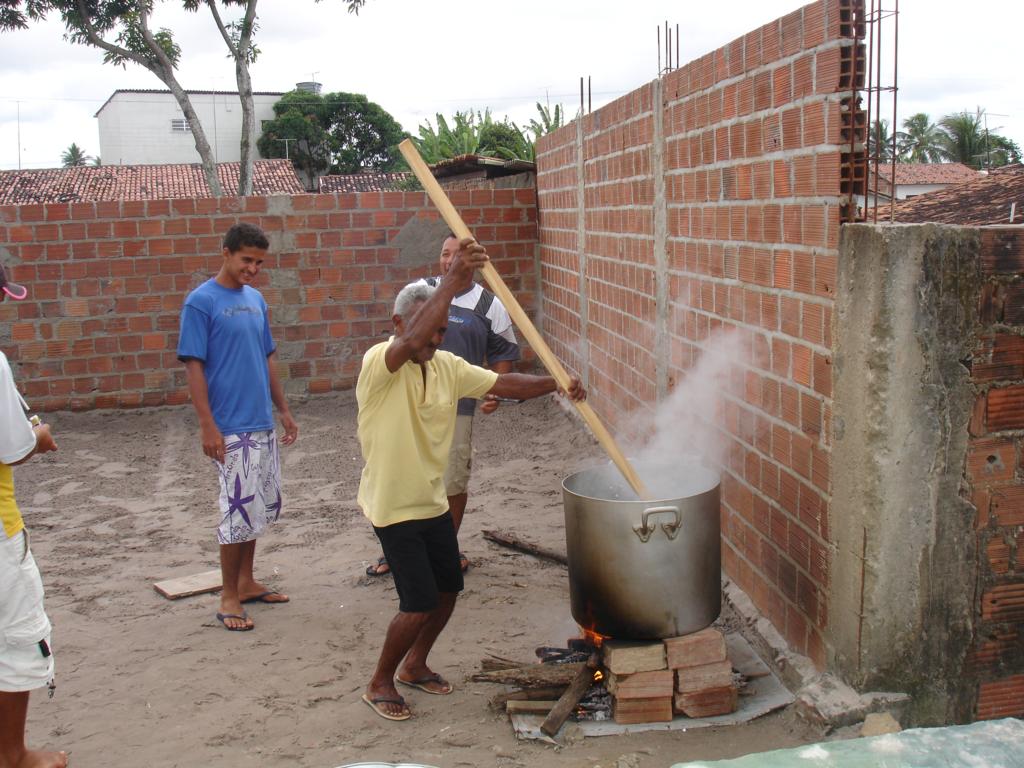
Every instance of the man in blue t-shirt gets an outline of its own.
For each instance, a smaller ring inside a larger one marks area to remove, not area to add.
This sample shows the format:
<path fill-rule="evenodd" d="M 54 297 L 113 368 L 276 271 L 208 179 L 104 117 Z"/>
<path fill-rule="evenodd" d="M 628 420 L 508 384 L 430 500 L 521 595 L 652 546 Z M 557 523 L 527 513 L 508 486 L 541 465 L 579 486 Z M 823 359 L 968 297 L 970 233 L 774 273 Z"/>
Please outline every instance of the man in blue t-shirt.
<path fill-rule="evenodd" d="M 281 506 L 279 456 L 271 404 L 277 407 L 284 432 L 279 443 L 290 446 L 299 433 L 275 371 L 275 345 L 271 334 L 267 306 L 260 292 L 250 286 L 260 271 L 270 243 L 257 226 L 243 223 L 230 227 L 223 241 L 223 263 L 219 272 L 189 294 L 182 311 L 178 358 L 185 363 L 190 394 L 200 425 L 203 451 L 217 466 L 220 487 L 218 536 L 223 584 L 218 619 L 229 631 L 248 631 L 255 626 L 241 605 L 246 602 L 285 603 L 290 598 L 254 580 L 255 539 L 280 516 Z"/>
<path fill-rule="evenodd" d="M 454 354 L 477 366 L 485 366 L 500 374 L 511 372 L 521 356 L 510 316 L 500 300 L 491 292 L 474 281 L 469 288 L 456 296 L 450 303 L 447 327 L 440 349 Z M 456 533 L 458 533 L 468 502 L 468 486 L 471 470 L 473 418 L 478 401 L 465 397 L 458 402 L 455 430 L 444 479 L 449 507 Z M 460 240 L 450 231 L 443 243 L 439 259 L 440 276 L 420 281 L 436 287 L 449 271 L 459 251 Z M 382 557 L 366 569 L 367 576 L 385 575 L 390 570 L 386 558 Z M 490 395 L 480 407 L 482 413 L 492 413 L 500 402 Z M 460 563 L 463 571 L 468 570 L 469 560 L 460 551 Z"/>

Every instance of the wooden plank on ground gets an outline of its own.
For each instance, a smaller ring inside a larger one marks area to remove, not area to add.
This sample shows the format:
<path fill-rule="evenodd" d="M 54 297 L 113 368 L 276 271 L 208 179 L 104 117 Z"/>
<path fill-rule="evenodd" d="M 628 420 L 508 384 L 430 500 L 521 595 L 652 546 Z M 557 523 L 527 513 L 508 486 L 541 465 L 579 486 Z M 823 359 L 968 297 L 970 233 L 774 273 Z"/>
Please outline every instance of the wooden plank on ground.
<path fill-rule="evenodd" d="M 199 594 L 219 591 L 222 587 L 222 580 L 221 571 L 217 569 L 196 574 L 164 580 L 153 584 L 155 590 L 168 599 L 174 600 Z"/>

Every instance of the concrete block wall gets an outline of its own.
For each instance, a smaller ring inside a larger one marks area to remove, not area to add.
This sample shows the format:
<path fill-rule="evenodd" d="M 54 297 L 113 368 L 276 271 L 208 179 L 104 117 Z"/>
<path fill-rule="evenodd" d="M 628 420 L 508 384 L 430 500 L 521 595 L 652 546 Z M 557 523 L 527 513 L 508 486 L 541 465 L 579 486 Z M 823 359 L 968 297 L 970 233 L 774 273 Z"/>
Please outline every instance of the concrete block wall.
<path fill-rule="evenodd" d="M 975 635 L 967 659 L 970 679 L 976 691 L 975 716 L 980 719 L 1024 716 L 1024 281 L 1024 232 L 1018 227 L 981 230 L 982 299 L 979 314 L 981 330 L 976 350 L 968 363 L 976 392 L 975 405 L 969 427 L 970 437 L 964 480 L 977 514 L 975 521 L 978 558 Z"/>
<path fill-rule="evenodd" d="M 39 410 L 127 407 L 182 403 L 187 399 L 183 367 L 175 357 L 180 308 L 188 291 L 219 270 L 222 233 L 239 220 L 261 225 L 271 239 L 271 252 L 257 284 L 270 305 L 281 372 L 289 392 L 315 393 L 353 386 L 363 352 L 389 332 L 391 303 L 402 284 L 435 272 L 444 228 L 423 192 L 369 192 L 352 194 L 54 204 L 0 207 L 0 256 L 12 280 L 28 285 L 29 300 L 0 303 L 0 344 L 18 370 L 18 379 L 31 406 Z M 456 191 L 449 195 L 476 237 L 488 247 L 497 267 L 528 313 L 536 304 L 536 206 L 533 188 Z"/>
<path fill-rule="evenodd" d="M 747 353 L 729 391 L 723 420 L 728 449 L 722 506 L 724 568 L 793 646 L 824 667 L 829 585 L 829 529 L 832 384 L 831 335 L 840 221 L 849 204 L 851 151 L 857 151 L 858 110 L 850 110 L 851 87 L 864 66 L 855 1 L 821 0 L 786 15 L 562 128 L 537 144 L 543 327 L 554 351 L 588 381 L 591 400 L 613 429 L 626 430 L 634 410 L 651 410 L 693 366 L 719 329 L 745 333 Z"/>

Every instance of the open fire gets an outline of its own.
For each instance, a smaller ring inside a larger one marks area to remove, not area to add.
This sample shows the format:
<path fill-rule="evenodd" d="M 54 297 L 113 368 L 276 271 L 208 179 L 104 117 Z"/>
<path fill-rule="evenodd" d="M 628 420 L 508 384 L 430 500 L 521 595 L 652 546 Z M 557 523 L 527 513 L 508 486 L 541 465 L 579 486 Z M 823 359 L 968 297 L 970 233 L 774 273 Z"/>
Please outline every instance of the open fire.
<path fill-rule="evenodd" d="M 618 725 L 669 722 L 680 716 L 700 718 L 727 714 L 736 710 L 743 677 L 735 674 L 729 659 L 724 636 L 717 629 L 709 628 L 686 635 L 654 641 L 625 641 L 584 631 L 581 637 L 568 640 L 565 647 L 541 646 L 534 650 L 540 663 L 526 664 L 496 657 L 484 660 L 484 671 L 474 675 L 473 680 L 514 686 L 519 690 L 507 690 L 493 697 L 490 704 L 513 715 L 542 715 L 541 733 L 553 737 L 568 718 L 578 721 L 600 721 L 614 719 Z"/>

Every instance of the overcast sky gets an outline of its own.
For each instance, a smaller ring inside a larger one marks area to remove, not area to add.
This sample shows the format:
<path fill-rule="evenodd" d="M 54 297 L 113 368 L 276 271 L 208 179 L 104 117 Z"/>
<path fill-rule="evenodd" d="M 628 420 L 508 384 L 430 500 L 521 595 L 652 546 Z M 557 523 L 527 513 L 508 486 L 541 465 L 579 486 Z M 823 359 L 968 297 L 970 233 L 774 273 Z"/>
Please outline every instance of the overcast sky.
<path fill-rule="evenodd" d="M 257 45 L 263 53 L 251 70 L 255 90 L 288 91 L 298 82 L 315 78 L 328 91 L 363 93 L 389 111 L 410 132 L 437 112 L 449 115 L 460 109 L 490 107 L 497 118 L 507 115 L 521 124 L 536 116 L 534 102 L 562 103 L 571 116 L 579 107 L 579 77 L 589 77 L 594 108 L 655 78 L 658 64 L 657 29 L 667 21 L 680 29 L 680 59 L 684 64 L 804 4 L 796 0 L 720 0 L 710 3 L 663 0 L 524 0 L 508 4 L 484 0 L 370 0 L 358 17 L 347 13 L 342 0 L 261 0 Z M 902 0 L 899 19 L 899 119 L 922 110 L 936 120 L 945 113 L 983 106 L 989 111 L 988 124 L 1024 146 L 1024 90 L 1020 82 L 1024 4 L 1021 0 Z M 164 88 L 154 75 L 140 68 L 103 65 L 101 51 L 66 42 L 57 16 L 26 31 L 0 33 L 0 169 L 56 167 L 63 151 L 74 141 L 90 155 L 99 151 L 96 111 L 116 88 Z M 185 14 L 176 0 L 159 3 L 155 26 L 172 27 L 183 51 L 178 80 L 188 89 L 235 90 L 234 72 L 208 12 Z M 883 100 L 883 115 L 891 115 L 891 95 Z"/>

